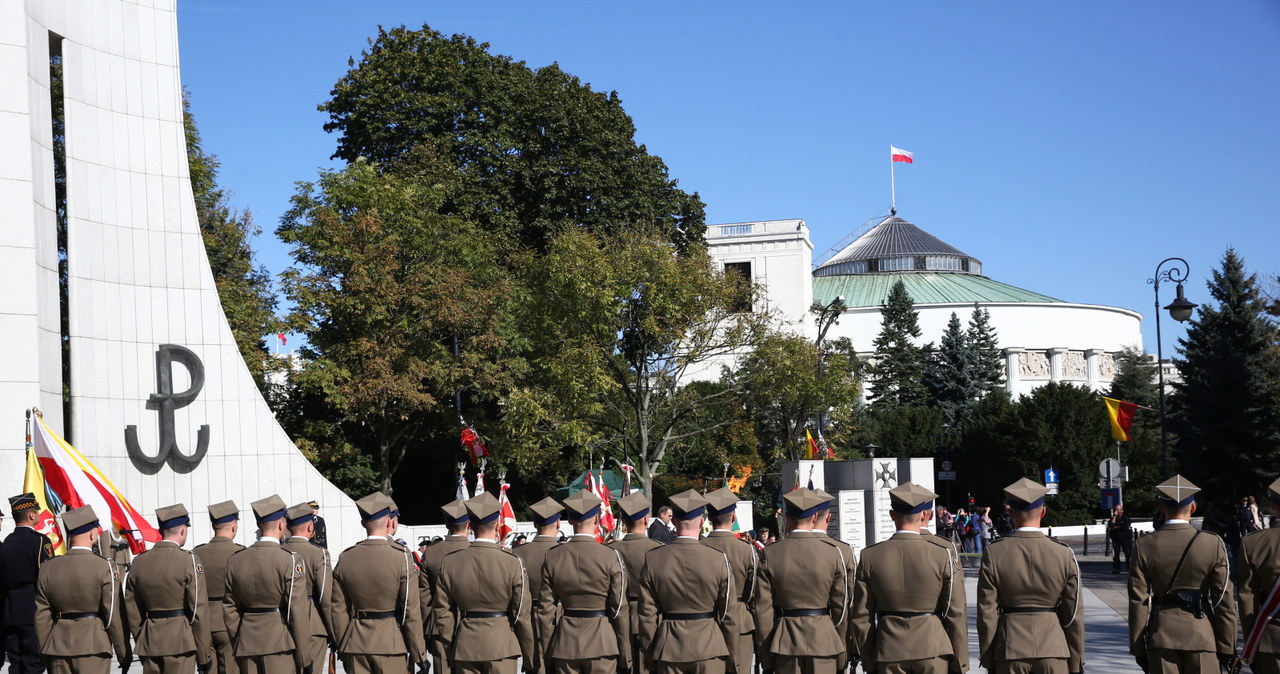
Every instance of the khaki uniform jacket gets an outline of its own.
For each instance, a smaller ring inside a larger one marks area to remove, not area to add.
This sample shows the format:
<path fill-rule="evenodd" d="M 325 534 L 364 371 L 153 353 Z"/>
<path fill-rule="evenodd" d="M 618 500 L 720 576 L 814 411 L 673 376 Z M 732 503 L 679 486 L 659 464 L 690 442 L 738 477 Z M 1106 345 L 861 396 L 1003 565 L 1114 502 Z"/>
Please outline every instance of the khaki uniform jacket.
<path fill-rule="evenodd" d="M 757 652 L 763 669 L 773 669 L 772 657 L 776 655 L 835 658 L 846 651 L 845 641 L 841 636 L 847 603 L 846 589 L 849 585 L 845 565 L 836 549 L 807 530 L 789 533 L 785 539 L 767 546 L 760 556 L 756 605 L 757 634 Z M 785 616 L 784 611 L 798 609 L 826 609 L 826 615 L 808 616 Z"/>
<path fill-rule="evenodd" d="M 749 543 L 736 537 L 731 531 L 712 530 L 701 542 L 725 555 L 730 564 L 735 595 L 731 597 L 730 610 L 733 615 L 733 621 L 740 634 L 751 634 L 755 629 L 754 611 L 759 560 L 755 548 Z"/>
<path fill-rule="evenodd" d="M 574 535 L 569 541 L 548 551 L 542 573 L 542 585 L 537 603 L 537 618 L 545 656 L 552 659 L 577 660 L 618 657 L 620 669 L 630 669 L 629 641 L 631 630 L 627 600 L 628 592 L 625 567 L 618 552 L 599 543 L 590 535 Z M 604 611 L 605 617 L 572 617 L 561 612 L 572 610 Z"/>
<path fill-rule="evenodd" d="M 203 565 L 195 555 L 171 541 L 160 541 L 151 549 L 138 555 L 132 563 L 126 584 L 126 615 L 135 643 L 135 654 L 141 657 L 156 657 L 195 654 L 198 665 L 208 664 L 212 656 L 210 629 L 210 607 L 208 607 Z M 148 616 L 148 611 L 184 610 L 186 615 L 154 618 Z"/>
<path fill-rule="evenodd" d="M 968 671 L 969 659 L 963 572 L 950 545 L 929 534 L 896 533 L 892 537 L 863 551 L 855 577 L 850 627 L 865 670 L 874 671 L 882 663 L 948 656 L 951 671 Z M 925 614 L 911 617 L 880 615 L 888 612 Z"/>
<path fill-rule="evenodd" d="M 330 630 L 331 618 L 330 614 L 333 582 L 331 561 L 327 550 L 311 543 L 309 539 L 302 537 L 290 537 L 281 544 L 283 548 L 301 558 L 306 565 L 305 587 L 309 616 L 309 634 L 313 636 L 324 636 L 333 641 L 333 636 Z"/>
<path fill-rule="evenodd" d="M 1280 528 L 1259 531 L 1243 538 L 1237 564 L 1237 584 L 1241 625 L 1246 640 L 1254 625 L 1257 615 L 1280 576 Z M 1280 653 L 1280 626 L 1272 622 L 1264 629 L 1258 652 L 1269 653 Z"/>
<path fill-rule="evenodd" d="M 283 549 L 278 542 L 262 540 L 231 556 L 227 564 L 223 606 L 224 619 L 235 657 L 247 657 L 292 652 L 296 666 L 301 669 L 311 664 L 309 650 L 297 647 L 310 633 L 310 615 L 307 610 L 306 587 L 306 565 L 302 558 Z M 278 610 L 270 612 L 252 612 L 251 609 L 273 609 Z"/>
<path fill-rule="evenodd" d="M 1083 672 L 1084 628 L 1079 569 L 1073 552 L 1068 546 L 1037 531 L 1015 531 L 1010 536 L 994 541 L 984 550 L 977 589 L 977 625 L 980 661 L 989 671 L 999 661 L 1040 658 L 1066 658 L 1068 672 Z M 1053 612 L 1004 612 L 1011 608 L 1053 608 Z"/>
<path fill-rule="evenodd" d="M 694 539 L 678 537 L 673 543 L 649 551 L 641 575 L 639 609 L 641 651 L 653 662 L 685 663 L 723 657 L 727 659 L 726 671 L 734 671 L 733 650 L 741 633 L 735 622 L 737 603 L 730 560 L 725 554 Z M 715 615 L 712 619 L 682 620 L 666 620 L 666 614 L 706 613 Z"/>
<path fill-rule="evenodd" d="M 470 542 L 466 535 L 449 535 L 443 540 L 427 547 L 422 556 L 421 571 L 418 578 L 420 610 L 425 629 L 426 639 L 437 637 L 439 633 L 434 623 L 433 604 L 440 567 L 445 555 L 470 547 Z"/>
<path fill-rule="evenodd" d="M 853 595 L 852 586 L 855 578 L 857 562 L 856 552 L 849 544 L 828 535 L 824 530 L 814 530 L 814 536 L 828 544 L 837 548 L 845 564 L 846 574 L 849 584 L 846 590 L 847 605 L 845 615 L 847 616 L 852 604 Z M 850 621 L 846 618 L 838 630 L 846 642 L 846 660 L 857 657 L 857 651 L 850 628 Z M 844 662 L 838 662 L 837 670 L 843 670 Z"/>
<path fill-rule="evenodd" d="M 555 536 L 543 535 L 537 535 L 533 540 L 512 550 L 514 554 L 522 560 L 528 577 L 528 586 L 530 591 L 532 606 L 536 606 L 542 584 L 542 571 L 547 552 L 559 544 Z M 539 622 L 531 608 L 531 620 L 534 630 L 534 646 L 535 662 L 545 663 L 545 655 L 543 651 L 543 640 L 539 632 Z"/>
<path fill-rule="evenodd" d="M 120 662 L 129 662 L 132 654 L 122 615 L 123 594 L 120 573 L 114 563 L 86 549 L 72 548 L 64 555 L 45 562 L 42 566 L 36 590 L 35 626 L 41 655 L 57 657 L 68 657 L 115 654 Z M 97 617 L 62 618 L 63 613 L 93 614 Z"/>
<path fill-rule="evenodd" d="M 1150 647 L 1162 649 L 1214 652 L 1221 654 L 1233 653 L 1236 640 L 1237 618 L 1229 575 L 1227 554 L 1221 538 L 1209 532 L 1202 533 L 1190 548 L 1176 580 L 1171 578 L 1181 556 L 1196 531 L 1189 523 L 1167 523 L 1158 530 L 1137 540 L 1130 565 L 1129 588 L 1129 619 L 1131 652 L 1135 650 L 1140 634 L 1150 618 Z M 1153 612 L 1147 601 L 1158 604 L 1172 581 L 1174 590 L 1200 590 L 1211 608 L 1202 620 L 1179 608 L 1158 608 Z"/>
<path fill-rule="evenodd" d="M 244 549 L 242 545 L 236 543 L 230 538 L 215 536 L 207 543 L 194 547 L 193 552 L 204 566 L 205 585 L 208 589 L 208 600 L 211 607 L 209 618 L 210 632 L 226 631 L 224 612 L 221 606 L 226 585 L 226 574 L 227 562 L 234 553 Z"/>
<path fill-rule="evenodd" d="M 528 576 L 521 559 L 492 542 L 476 541 L 468 548 L 451 554 L 443 559 L 434 605 L 436 623 L 453 661 L 485 662 L 521 656 L 528 663 L 534 663 L 535 651 L 531 612 L 532 601 L 528 585 Z M 505 614 L 498 617 L 468 617 L 469 613 Z"/>
<path fill-rule="evenodd" d="M 427 659 L 420 600 L 415 588 L 419 587 L 418 572 L 411 553 L 394 548 L 388 539 L 374 536 L 348 548 L 341 555 L 333 573 L 332 626 L 339 654 L 382 655 L 408 655 L 413 663 L 421 663 Z M 395 613 L 390 619 L 365 616 L 363 612 L 388 612 Z"/>

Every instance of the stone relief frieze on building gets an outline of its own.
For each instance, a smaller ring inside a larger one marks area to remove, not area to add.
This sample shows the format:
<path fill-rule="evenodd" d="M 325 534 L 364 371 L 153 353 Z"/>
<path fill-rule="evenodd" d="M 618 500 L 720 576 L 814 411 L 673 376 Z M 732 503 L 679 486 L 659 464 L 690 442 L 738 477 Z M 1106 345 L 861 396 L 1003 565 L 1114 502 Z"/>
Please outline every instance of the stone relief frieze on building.
<path fill-rule="evenodd" d="M 1063 355 L 1062 368 L 1062 375 L 1064 379 L 1071 380 L 1083 380 L 1087 378 L 1087 367 L 1084 353 L 1080 351 L 1070 351 Z"/>
<path fill-rule="evenodd" d="M 1046 379 L 1050 377 L 1050 365 L 1048 357 L 1046 353 L 1042 351 L 1029 351 L 1018 354 L 1019 358 L 1019 371 L 1020 377 L 1031 379 Z"/>
<path fill-rule="evenodd" d="M 1114 354 L 1110 353 L 1105 353 L 1097 355 L 1097 365 L 1099 378 L 1106 381 L 1113 380 L 1116 374 Z"/>

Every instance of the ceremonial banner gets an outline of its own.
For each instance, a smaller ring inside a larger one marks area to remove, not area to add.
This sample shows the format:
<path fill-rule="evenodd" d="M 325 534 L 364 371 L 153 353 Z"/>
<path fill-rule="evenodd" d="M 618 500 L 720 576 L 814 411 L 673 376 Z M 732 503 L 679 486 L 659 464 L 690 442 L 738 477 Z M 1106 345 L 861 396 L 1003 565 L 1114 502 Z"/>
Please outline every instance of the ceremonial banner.
<path fill-rule="evenodd" d="M 26 451 L 27 456 L 23 487 L 24 493 L 34 494 L 41 512 L 35 530 L 49 537 L 56 555 L 64 554 L 67 549 L 57 519 L 49 505 L 46 482 L 36 454 L 32 448 L 28 447 Z"/>
<path fill-rule="evenodd" d="M 1136 404 L 1122 401 L 1113 398 L 1103 397 L 1110 420 L 1113 439 L 1119 441 L 1130 441 L 1130 430 L 1133 418 L 1140 406 Z"/>
<path fill-rule="evenodd" d="M 499 502 L 500 508 L 499 513 L 498 540 L 500 544 L 510 535 L 515 532 L 517 525 L 517 521 L 507 493 L 510 485 L 503 480 L 500 486 Z"/>

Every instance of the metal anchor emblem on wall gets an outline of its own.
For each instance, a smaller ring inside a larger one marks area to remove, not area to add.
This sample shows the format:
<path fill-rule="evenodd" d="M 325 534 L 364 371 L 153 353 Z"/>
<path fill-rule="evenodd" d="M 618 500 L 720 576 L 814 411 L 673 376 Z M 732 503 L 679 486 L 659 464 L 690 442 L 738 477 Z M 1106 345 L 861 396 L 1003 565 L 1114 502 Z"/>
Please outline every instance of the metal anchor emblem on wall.
<path fill-rule="evenodd" d="M 157 466 L 163 464 L 171 454 L 178 460 L 193 466 L 201 461 L 207 452 L 211 430 L 208 424 L 200 426 L 197 436 L 197 446 L 193 454 L 184 454 L 178 446 L 175 430 L 175 411 L 188 405 L 194 401 L 203 388 L 205 380 L 204 364 L 195 353 L 183 346 L 163 343 L 156 352 L 157 391 L 148 397 L 148 407 L 156 410 L 159 414 L 159 449 L 155 456 L 148 456 L 140 447 L 136 425 L 128 425 L 125 430 L 125 437 L 128 454 L 135 460 L 145 464 Z M 173 393 L 173 362 L 182 364 L 190 374 L 191 383 L 187 391 Z"/>

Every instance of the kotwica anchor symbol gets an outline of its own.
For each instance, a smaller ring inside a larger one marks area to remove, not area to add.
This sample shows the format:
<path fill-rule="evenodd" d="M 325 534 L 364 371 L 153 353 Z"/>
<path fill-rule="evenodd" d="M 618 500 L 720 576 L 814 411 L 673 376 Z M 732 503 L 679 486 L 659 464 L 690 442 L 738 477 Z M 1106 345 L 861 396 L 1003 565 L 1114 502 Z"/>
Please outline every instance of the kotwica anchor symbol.
<path fill-rule="evenodd" d="M 149 396 L 148 406 L 154 406 L 159 414 L 159 451 L 152 457 L 143 452 L 139 443 L 136 425 L 128 425 L 125 430 L 126 447 L 131 457 L 145 464 L 154 465 L 164 464 L 171 453 L 177 460 L 197 465 L 207 453 L 211 428 L 207 424 L 200 426 L 197 436 L 197 446 L 195 452 L 189 455 L 182 452 L 177 443 L 175 429 L 175 410 L 185 407 L 194 401 L 203 388 L 205 380 L 204 364 L 195 353 L 183 346 L 163 343 L 156 352 L 157 392 Z M 187 390 L 179 393 L 173 393 L 173 362 L 181 363 L 190 374 L 191 384 Z"/>

